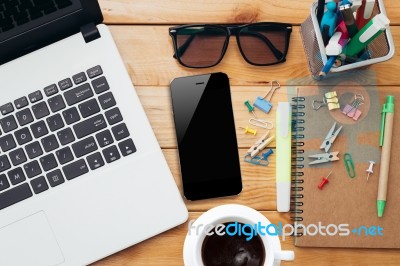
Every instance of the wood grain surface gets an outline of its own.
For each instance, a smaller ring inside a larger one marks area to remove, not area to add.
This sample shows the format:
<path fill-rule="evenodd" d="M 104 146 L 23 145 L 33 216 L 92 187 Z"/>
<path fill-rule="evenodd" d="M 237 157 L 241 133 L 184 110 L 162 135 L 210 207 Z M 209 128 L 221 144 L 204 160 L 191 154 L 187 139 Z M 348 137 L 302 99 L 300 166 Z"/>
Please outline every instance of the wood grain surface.
<path fill-rule="evenodd" d="M 127 68 L 178 186 L 182 193 L 182 188 L 174 126 L 172 117 L 169 84 L 176 77 L 221 71 L 227 73 L 230 78 L 232 97 L 240 156 L 242 159 L 247 149 L 266 131 L 260 128 L 258 136 L 247 135 L 237 127 L 249 125 L 247 120 L 251 117 L 243 103 L 267 92 L 269 80 L 277 80 L 284 86 L 274 95 L 273 103 L 290 100 L 297 86 L 390 86 L 394 89 L 400 85 L 399 75 L 400 59 L 397 52 L 392 60 L 373 66 L 367 70 L 353 72 L 345 82 L 338 83 L 335 79 L 318 82 L 314 81 L 310 76 L 298 26 L 308 17 L 312 1 L 284 0 L 200 0 L 196 1 L 184 0 L 99 0 L 106 22 L 109 26 Z M 167 30 L 171 25 L 195 23 L 246 23 L 258 21 L 286 22 L 294 24 L 286 63 L 268 67 L 257 67 L 247 64 L 240 55 L 237 45 L 233 38 L 222 62 L 216 67 L 199 70 L 189 69 L 181 66 L 172 58 L 173 51 L 172 42 Z M 235 203 L 249 206 L 260 211 L 273 223 L 290 223 L 290 214 L 281 214 L 276 212 L 275 185 L 275 156 L 270 156 L 270 166 L 264 167 L 251 165 L 242 161 L 243 191 L 239 196 L 193 202 L 185 201 L 190 213 L 190 219 L 195 219 L 204 212 L 211 208 L 222 204 Z M 184 224 L 93 264 L 102 266 L 131 265 L 183 265 L 182 249 L 187 230 L 187 223 Z M 384 250 L 309 248 L 299 248 L 294 246 L 293 237 L 281 242 L 283 248 L 295 251 L 296 258 L 294 262 L 282 262 L 283 265 L 398 265 L 400 260 L 400 252 L 396 250 Z M 396 50 L 400 51 L 400 0 L 384 0 L 386 9 L 391 22 Z M 261 118 L 275 123 L 275 106 L 268 115 L 257 112 Z M 275 142 L 270 145 L 274 148 Z"/>

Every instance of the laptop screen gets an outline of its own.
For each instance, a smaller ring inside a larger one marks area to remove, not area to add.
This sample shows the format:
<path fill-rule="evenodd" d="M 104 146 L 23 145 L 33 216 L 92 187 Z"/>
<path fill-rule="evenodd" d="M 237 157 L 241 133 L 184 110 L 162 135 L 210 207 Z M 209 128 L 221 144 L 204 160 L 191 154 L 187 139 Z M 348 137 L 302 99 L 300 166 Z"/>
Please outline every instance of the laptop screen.
<path fill-rule="evenodd" d="M 82 8 L 79 0 L 4 0 L 0 0 L 0 43 L 18 35 L 55 20 L 59 18 L 77 11 Z"/>
<path fill-rule="evenodd" d="M 102 22 L 103 18 L 100 7 L 97 0 L 0 0 L 0 65 L 8 62 L 22 56 L 70 36 L 79 32 L 83 26 L 90 24 L 96 25 Z"/>

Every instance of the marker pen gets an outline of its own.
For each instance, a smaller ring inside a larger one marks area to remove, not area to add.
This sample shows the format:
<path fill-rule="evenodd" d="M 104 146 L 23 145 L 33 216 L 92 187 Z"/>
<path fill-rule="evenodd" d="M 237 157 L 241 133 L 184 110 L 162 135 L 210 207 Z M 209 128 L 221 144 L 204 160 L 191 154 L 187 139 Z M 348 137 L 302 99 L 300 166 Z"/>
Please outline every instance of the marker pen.
<path fill-rule="evenodd" d="M 350 38 L 354 37 L 357 34 L 358 30 L 354 16 L 351 8 L 350 5 L 343 5 L 341 6 L 340 7 L 340 12 L 344 20 L 344 22 L 347 28 Z"/>
<path fill-rule="evenodd" d="M 389 27 L 390 21 L 384 14 L 380 14 L 376 16 L 361 29 L 350 41 L 347 45 L 344 53 L 346 56 L 353 57 L 362 51 L 370 43 L 377 37 L 386 29 Z"/>

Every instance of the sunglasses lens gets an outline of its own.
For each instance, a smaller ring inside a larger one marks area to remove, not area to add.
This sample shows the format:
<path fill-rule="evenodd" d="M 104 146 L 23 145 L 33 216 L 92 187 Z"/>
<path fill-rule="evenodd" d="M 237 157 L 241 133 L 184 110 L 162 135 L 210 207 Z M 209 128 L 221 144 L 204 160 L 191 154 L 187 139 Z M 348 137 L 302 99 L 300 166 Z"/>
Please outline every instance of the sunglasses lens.
<path fill-rule="evenodd" d="M 283 27 L 278 25 L 264 24 L 258 25 L 250 25 L 241 29 L 239 33 L 239 43 L 244 57 L 253 64 L 260 65 L 265 65 L 280 62 L 286 55 L 286 45 L 287 41 L 286 34 L 286 29 Z"/>
<path fill-rule="evenodd" d="M 185 65 L 191 67 L 209 67 L 218 63 L 221 58 L 227 39 L 227 33 L 223 30 L 219 28 L 210 26 L 194 26 L 181 29 L 178 30 L 176 39 L 177 43 L 176 57 Z"/>

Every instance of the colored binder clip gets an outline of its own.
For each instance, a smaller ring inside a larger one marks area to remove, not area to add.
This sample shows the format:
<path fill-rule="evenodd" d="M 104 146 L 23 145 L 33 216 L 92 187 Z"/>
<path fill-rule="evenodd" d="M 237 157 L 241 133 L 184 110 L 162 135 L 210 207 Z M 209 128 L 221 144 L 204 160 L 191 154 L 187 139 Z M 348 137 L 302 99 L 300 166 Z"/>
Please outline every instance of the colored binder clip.
<path fill-rule="evenodd" d="M 267 93 L 264 97 L 259 97 L 258 96 L 253 105 L 265 113 L 269 113 L 272 107 L 272 105 L 271 100 L 276 90 L 280 88 L 281 86 L 279 82 L 277 81 L 271 81 L 271 86 Z M 274 88 L 274 83 L 278 85 L 275 87 Z M 269 98 L 268 100 L 266 99 L 268 96 L 269 94 Z"/>
<path fill-rule="evenodd" d="M 309 163 L 309 165 L 313 165 L 318 164 L 330 162 L 337 161 L 339 160 L 338 156 L 339 152 L 332 152 L 330 153 L 326 153 L 313 155 L 307 156 L 310 158 L 314 158 L 317 159 Z"/>
<path fill-rule="evenodd" d="M 356 121 L 358 120 L 362 113 L 362 112 L 357 108 L 364 103 L 364 97 L 361 95 L 357 94 L 356 93 L 353 101 L 351 104 L 347 104 L 344 108 L 342 112 L 345 115 L 351 118 Z"/>
<path fill-rule="evenodd" d="M 321 101 L 314 100 L 312 103 L 312 108 L 315 110 L 319 110 L 321 107 L 328 106 L 328 109 L 331 110 L 340 109 L 340 106 L 336 91 L 332 91 L 334 92 L 329 92 L 325 94 L 323 100 Z"/>
<path fill-rule="evenodd" d="M 323 141 L 320 147 L 320 149 L 324 149 L 326 153 L 327 152 L 329 151 L 333 143 L 343 127 L 344 126 L 340 126 L 336 131 L 334 131 L 336 127 L 337 123 L 335 122 L 328 133 L 326 137 Z"/>

